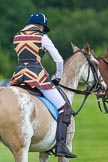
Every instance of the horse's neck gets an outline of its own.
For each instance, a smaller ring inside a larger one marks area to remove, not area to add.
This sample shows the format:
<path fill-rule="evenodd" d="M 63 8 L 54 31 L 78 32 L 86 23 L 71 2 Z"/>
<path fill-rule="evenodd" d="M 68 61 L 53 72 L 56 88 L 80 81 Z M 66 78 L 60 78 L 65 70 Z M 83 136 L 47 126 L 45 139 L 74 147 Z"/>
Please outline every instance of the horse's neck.
<path fill-rule="evenodd" d="M 79 58 L 79 60 L 77 55 L 76 57 L 72 57 L 72 60 L 71 58 L 65 63 L 64 68 L 63 75 L 61 80 L 61 84 L 66 86 L 67 87 L 74 89 L 77 89 L 79 81 L 85 67 L 85 65 L 82 58 Z M 67 96 L 70 102 L 72 103 L 74 95 L 75 94 L 71 91 L 64 89 L 65 93 Z"/>
<path fill-rule="evenodd" d="M 107 62 L 103 62 L 105 61 L 101 59 L 98 59 L 99 63 L 99 69 L 102 76 L 104 80 L 108 87 L 108 74 L 107 76 L 108 70 L 108 63 Z"/>

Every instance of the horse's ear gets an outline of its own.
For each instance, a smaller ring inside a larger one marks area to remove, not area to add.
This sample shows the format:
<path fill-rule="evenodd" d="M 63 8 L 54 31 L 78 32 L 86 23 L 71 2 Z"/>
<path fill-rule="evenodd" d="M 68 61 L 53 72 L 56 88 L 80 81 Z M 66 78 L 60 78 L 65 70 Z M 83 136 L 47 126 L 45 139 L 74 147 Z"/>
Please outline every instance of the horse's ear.
<path fill-rule="evenodd" d="M 78 50 L 80 49 L 76 46 L 76 45 L 71 42 L 71 45 L 74 53 L 75 52 Z"/>
<path fill-rule="evenodd" d="M 93 49 L 91 49 L 91 52 L 94 57 L 96 57 L 95 53 Z"/>
<path fill-rule="evenodd" d="M 106 48 L 103 56 L 104 59 L 108 59 L 108 48 Z"/>
<path fill-rule="evenodd" d="M 91 49 L 90 50 L 90 45 L 87 43 L 83 45 L 85 46 L 83 47 L 85 52 L 88 54 L 89 54 Z"/>

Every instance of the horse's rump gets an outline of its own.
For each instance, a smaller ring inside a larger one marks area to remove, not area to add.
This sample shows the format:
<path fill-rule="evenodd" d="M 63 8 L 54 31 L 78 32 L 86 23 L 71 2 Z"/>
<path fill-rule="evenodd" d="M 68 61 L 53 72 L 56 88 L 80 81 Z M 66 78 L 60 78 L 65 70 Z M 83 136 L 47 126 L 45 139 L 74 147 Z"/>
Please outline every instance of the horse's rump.
<path fill-rule="evenodd" d="M 2 87 L 0 91 L 0 136 L 2 140 L 5 144 L 9 146 L 9 148 L 13 150 L 16 149 L 16 150 L 28 143 L 28 145 L 31 143 L 30 149 L 33 151 L 48 150 L 50 149 L 55 141 L 56 125 L 56 121 L 54 120 L 49 112 L 43 103 L 37 98 L 31 95 L 25 90 L 21 88 L 17 87 L 13 87 L 9 86 L 10 87 Z M 32 142 L 31 140 L 32 137 Z"/>

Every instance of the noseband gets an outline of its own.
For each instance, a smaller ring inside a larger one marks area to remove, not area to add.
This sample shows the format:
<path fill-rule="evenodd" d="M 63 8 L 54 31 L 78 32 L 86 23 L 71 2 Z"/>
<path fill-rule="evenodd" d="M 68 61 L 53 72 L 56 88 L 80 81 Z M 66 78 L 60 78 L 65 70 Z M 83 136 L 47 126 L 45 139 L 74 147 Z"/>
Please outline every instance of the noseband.
<path fill-rule="evenodd" d="M 94 64 L 91 60 L 90 57 L 90 55 L 89 55 L 82 50 L 80 48 L 79 50 L 73 53 L 73 55 L 79 52 L 83 53 L 83 54 L 86 58 L 88 62 L 89 66 L 88 67 L 88 76 L 86 81 L 84 82 L 87 83 L 88 82 L 90 73 L 90 69 L 91 69 L 94 77 L 94 83 L 92 87 L 87 86 L 89 87 L 85 88 L 87 89 L 82 91 L 80 90 L 72 89 L 72 88 L 65 86 L 61 84 L 59 84 L 61 88 L 62 86 L 63 88 L 73 92 L 77 94 L 80 94 L 85 95 L 85 96 L 82 103 L 79 108 L 75 113 L 74 116 L 76 116 L 80 111 L 84 105 L 84 104 L 88 97 L 91 93 L 91 92 L 94 88 L 96 93 L 101 87 L 101 82 L 98 76 L 96 68 Z"/>

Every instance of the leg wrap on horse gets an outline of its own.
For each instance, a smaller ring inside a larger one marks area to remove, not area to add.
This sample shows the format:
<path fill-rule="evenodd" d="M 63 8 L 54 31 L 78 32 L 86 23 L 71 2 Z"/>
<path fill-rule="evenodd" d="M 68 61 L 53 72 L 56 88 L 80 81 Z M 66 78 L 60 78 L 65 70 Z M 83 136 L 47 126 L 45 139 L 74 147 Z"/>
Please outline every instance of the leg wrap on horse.
<path fill-rule="evenodd" d="M 56 141 L 57 141 L 55 149 L 55 155 L 57 156 L 71 158 L 76 158 L 77 156 L 71 153 L 67 147 L 66 144 L 66 140 L 67 128 L 70 123 L 71 119 L 71 110 L 67 103 L 65 105 L 59 109 L 60 110 L 64 110 L 60 115 L 59 113 L 57 125 Z"/>

